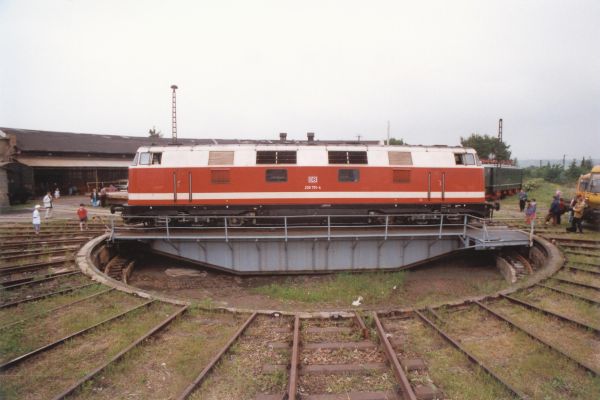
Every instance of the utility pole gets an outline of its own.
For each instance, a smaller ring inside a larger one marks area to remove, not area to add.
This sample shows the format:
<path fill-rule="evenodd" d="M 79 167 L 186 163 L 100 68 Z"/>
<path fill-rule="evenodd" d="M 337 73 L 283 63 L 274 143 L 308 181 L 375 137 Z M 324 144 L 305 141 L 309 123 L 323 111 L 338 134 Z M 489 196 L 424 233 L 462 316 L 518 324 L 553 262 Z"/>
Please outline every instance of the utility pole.
<path fill-rule="evenodd" d="M 178 89 L 177 85 L 173 84 L 171 87 L 172 91 L 172 138 L 173 144 L 177 144 L 177 131 L 176 110 L 176 89 Z"/>
<path fill-rule="evenodd" d="M 386 143 L 389 147 L 390 143 L 390 122 L 388 119 L 387 124 L 387 143 Z"/>
<path fill-rule="evenodd" d="M 498 155 L 498 154 L 500 150 L 500 147 L 502 143 L 502 122 L 503 122 L 502 118 L 499 119 L 498 134 L 498 147 L 495 152 L 496 153 L 495 155 L 498 167 L 499 166 L 501 165 Z"/>
<path fill-rule="evenodd" d="M 563 166 L 563 169 L 565 169 L 566 158 L 566 154 L 563 154 L 563 158 L 562 162 Z"/>

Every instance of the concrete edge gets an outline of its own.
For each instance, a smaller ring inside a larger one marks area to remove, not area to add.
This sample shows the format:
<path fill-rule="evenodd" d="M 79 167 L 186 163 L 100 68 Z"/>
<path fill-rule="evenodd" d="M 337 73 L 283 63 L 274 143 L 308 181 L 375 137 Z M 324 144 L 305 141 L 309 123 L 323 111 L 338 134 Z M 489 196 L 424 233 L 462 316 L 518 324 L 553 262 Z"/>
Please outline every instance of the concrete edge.
<path fill-rule="evenodd" d="M 161 301 L 177 305 L 191 305 L 195 303 L 188 300 L 167 296 L 149 291 L 140 289 L 109 277 L 96 268 L 92 260 L 92 252 L 108 238 L 110 234 L 104 234 L 93 239 L 86 243 L 78 252 L 75 257 L 75 261 L 77 266 L 82 272 L 93 280 L 97 282 L 126 293 L 132 294 L 143 298 Z M 291 316 L 298 315 L 302 318 L 328 318 L 333 316 L 346 317 L 353 317 L 355 313 L 344 311 L 320 312 L 297 312 L 274 310 L 260 310 L 221 306 L 217 304 L 215 307 L 205 307 L 198 305 L 199 308 L 209 311 L 223 311 L 235 313 L 251 314 L 255 312 L 266 315 L 278 314 Z"/>
<path fill-rule="evenodd" d="M 81 271 L 95 281 L 124 292 L 136 295 L 143 298 L 157 300 L 177 305 L 191 305 L 196 303 L 187 300 L 168 296 L 140 289 L 109 277 L 96 268 L 92 260 L 91 252 L 109 237 L 109 233 L 97 237 L 86 243 L 78 252 L 75 259 L 76 264 Z M 565 258 L 557 247 L 542 237 L 534 236 L 534 242 L 542 247 L 546 254 L 547 261 L 544 266 L 526 279 L 496 293 L 474 297 L 459 299 L 453 301 L 436 303 L 428 307 L 435 308 L 446 306 L 456 306 L 466 303 L 484 300 L 510 294 L 533 285 L 555 274 L 565 264 Z M 209 311 L 223 311 L 235 313 L 251 314 L 255 312 L 265 315 L 279 314 L 292 316 L 297 315 L 303 318 L 353 317 L 356 312 L 364 312 L 375 311 L 371 309 L 358 309 L 351 311 L 346 310 L 317 312 L 300 312 L 273 310 L 260 310 L 221 306 L 205 307 L 198 305 L 201 309 Z M 387 310 L 376 310 L 380 312 L 412 312 L 415 308 L 396 308 Z"/>

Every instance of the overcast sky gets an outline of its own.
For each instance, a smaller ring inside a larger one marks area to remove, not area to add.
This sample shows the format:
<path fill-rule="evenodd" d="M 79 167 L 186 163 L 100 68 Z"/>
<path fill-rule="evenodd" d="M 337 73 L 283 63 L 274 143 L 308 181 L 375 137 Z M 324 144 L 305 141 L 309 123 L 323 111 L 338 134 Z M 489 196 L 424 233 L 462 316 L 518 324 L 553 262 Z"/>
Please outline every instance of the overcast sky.
<path fill-rule="evenodd" d="M 253 1 L 0 0 L 0 126 L 19 128 L 90 133 L 145 135 L 152 126 L 171 136 L 171 84 L 177 84 L 178 137 L 276 139 L 279 132 L 288 132 L 288 139 L 303 139 L 310 130 L 320 139 L 385 139 L 389 119 L 392 137 L 401 138 L 411 144 L 459 144 L 459 139 L 474 133 L 497 135 L 498 118 L 504 118 L 503 136 L 517 158 L 526 159 L 593 156 L 600 159 L 600 0 L 492 1 L 309 1 Z"/>

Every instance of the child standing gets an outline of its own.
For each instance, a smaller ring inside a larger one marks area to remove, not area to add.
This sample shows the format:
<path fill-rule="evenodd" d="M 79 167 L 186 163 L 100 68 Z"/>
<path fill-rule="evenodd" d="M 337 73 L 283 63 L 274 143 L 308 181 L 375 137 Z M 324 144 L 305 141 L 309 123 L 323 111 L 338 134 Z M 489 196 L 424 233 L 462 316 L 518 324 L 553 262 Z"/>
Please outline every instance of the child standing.
<path fill-rule="evenodd" d="M 83 203 L 81 203 L 79 209 L 78 207 L 77 214 L 79 219 L 80 225 L 80 230 L 83 231 L 84 229 L 84 225 L 86 230 L 88 229 L 87 223 L 88 219 L 88 213 Z"/>
<path fill-rule="evenodd" d="M 536 213 L 537 204 L 535 198 L 530 201 L 528 199 L 527 204 L 525 210 L 526 219 L 526 223 L 529 225 L 533 226 L 535 225 Z"/>
<path fill-rule="evenodd" d="M 33 212 L 32 217 L 32 221 L 34 229 L 36 235 L 39 235 L 40 232 L 41 218 L 39 210 L 40 209 L 40 205 L 36 205 Z"/>

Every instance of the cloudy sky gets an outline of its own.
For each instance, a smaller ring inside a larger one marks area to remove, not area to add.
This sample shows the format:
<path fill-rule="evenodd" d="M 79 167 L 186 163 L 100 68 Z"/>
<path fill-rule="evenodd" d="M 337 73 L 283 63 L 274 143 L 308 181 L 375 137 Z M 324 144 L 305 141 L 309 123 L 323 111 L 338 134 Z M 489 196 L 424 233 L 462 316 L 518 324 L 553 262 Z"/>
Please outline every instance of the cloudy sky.
<path fill-rule="evenodd" d="M 600 156 L 600 0 L 408 1 L 283 1 L 254 1 L 0 0 L 0 126 L 19 128 L 107 134 L 145 135 L 153 125 L 168 136 L 171 130 L 171 84 L 178 84 L 178 137 L 255 138 L 277 138 L 279 132 L 288 132 L 288 138 L 301 139 L 311 130 L 320 139 L 385 139 L 389 119 L 392 136 L 414 144 L 458 144 L 461 137 L 476 133 L 497 135 L 498 118 L 504 118 L 504 137 L 516 157 L 523 159 Z"/>

